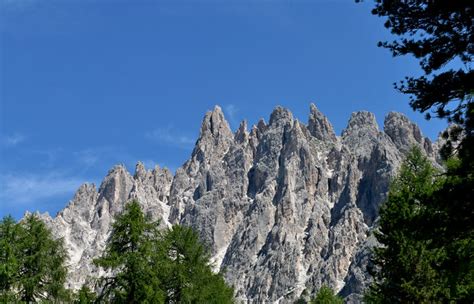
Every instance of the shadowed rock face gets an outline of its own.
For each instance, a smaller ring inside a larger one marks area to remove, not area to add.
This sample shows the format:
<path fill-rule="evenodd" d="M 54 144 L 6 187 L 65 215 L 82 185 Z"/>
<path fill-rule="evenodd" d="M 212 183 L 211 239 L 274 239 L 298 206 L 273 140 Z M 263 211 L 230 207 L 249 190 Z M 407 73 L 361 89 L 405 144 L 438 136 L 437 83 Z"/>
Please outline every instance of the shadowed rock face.
<path fill-rule="evenodd" d="M 70 287 L 79 288 L 86 279 L 101 274 L 92 264 L 92 259 L 101 254 L 108 238 L 114 216 L 122 210 L 125 203 L 134 198 L 139 200 L 146 214 L 161 221 L 163 227 L 177 223 L 194 227 L 211 250 L 215 270 L 225 270 L 226 280 L 236 288 L 236 298 L 256 303 L 275 301 L 290 303 L 306 289 L 310 294 L 316 292 L 322 284 L 327 284 L 345 296 L 348 301 L 357 301 L 370 280 L 366 267 L 369 261 L 370 249 L 376 241 L 367 237 L 377 218 L 379 207 L 385 198 L 390 180 L 396 172 L 405 153 L 414 145 L 418 145 L 434 160 L 437 154 L 436 146 L 421 135 L 419 128 L 400 113 L 391 113 L 386 117 L 383 132 L 379 128 L 373 114 L 366 112 L 353 113 L 341 137 L 336 136 L 330 121 L 312 104 L 307 126 L 297 121 L 287 109 L 277 107 L 272 113 L 267 125 L 262 119 L 248 131 L 246 122 L 242 122 L 236 132 L 232 133 L 220 107 L 216 107 L 205 115 L 195 147 L 189 160 L 172 175 L 167 169 L 146 170 L 142 163 L 138 163 L 133 177 L 123 166 L 116 166 L 108 173 L 97 192 L 95 185 L 83 185 L 65 208 L 55 218 L 41 215 L 58 237 L 63 237 L 71 257 L 69 281 Z"/>

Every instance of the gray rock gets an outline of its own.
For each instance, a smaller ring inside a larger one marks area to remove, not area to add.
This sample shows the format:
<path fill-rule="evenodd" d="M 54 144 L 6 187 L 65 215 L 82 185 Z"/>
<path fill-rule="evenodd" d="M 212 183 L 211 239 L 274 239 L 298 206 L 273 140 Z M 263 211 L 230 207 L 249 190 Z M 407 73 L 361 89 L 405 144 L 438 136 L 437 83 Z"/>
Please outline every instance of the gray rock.
<path fill-rule="evenodd" d="M 324 141 L 329 141 L 336 142 L 336 136 L 333 127 L 329 121 L 317 108 L 314 104 L 310 104 L 310 115 L 308 123 L 308 129 L 311 134 L 318 139 Z"/>
<path fill-rule="evenodd" d="M 396 146 L 401 151 L 406 154 L 413 146 L 417 146 L 426 152 L 427 156 L 433 156 L 433 148 L 431 142 L 428 138 L 422 136 L 421 131 L 417 125 L 412 122 L 404 115 L 400 113 L 395 112 L 391 112 L 385 117 L 384 126 L 384 131 L 392 140 Z"/>
<path fill-rule="evenodd" d="M 371 280 L 366 268 L 370 263 L 370 248 L 375 245 L 375 240 L 369 236 L 376 222 L 380 205 L 385 199 L 391 178 L 395 175 L 405 154 L 412 145 L 419 145 L 431 158 L 436 159 L 438 146 L 422 136 L 418 127 L 401 114 L 392 112 L 385 118 L 384 131 L 380 130 L 373 114 L 362 111 L 352 115 L 341 137 L 336 136 L 328 120 L 315 106 L 311 105 L 308 126 L 294 119 L 290 111 L 281 107 L 274 108 L 267 125 L 262 119 L 248 131 L 246 121 L 242 122 L 234 135 L 220 107 L 216 107 L 205 115 L 195 147 L 189 159 L 173 175 L 166 169 L 156 168 L 148 171 L 142 163 L 137 164 L 133 177 L 123 166 L 116 166 L 108 174 L 97 191 L 94 185 L 82 185 L 69 204 L 54 218 L 42 214 L 43 220 L 51 227 L 57 237 L 63 237 L 70 255 L 68 285 L 77 289 L 89 278 L 102 274 L 92 265 L 92 260 L 103 252 L 110 233 L 113 220 L 128 200 L 138 199 L 147 215 L 160 221 L 163 227 L 176 223 L 194 227 L 211 250 L 214 270 L 224 270 L 227 282 L 235 286 L 237 300 L 254 303 L 273 302 L 290 303 L 302 295 L 314 295 L 323 284 L 329 285 L 345 297 L 348 302 L 359 302 L 363 292 Z"/>

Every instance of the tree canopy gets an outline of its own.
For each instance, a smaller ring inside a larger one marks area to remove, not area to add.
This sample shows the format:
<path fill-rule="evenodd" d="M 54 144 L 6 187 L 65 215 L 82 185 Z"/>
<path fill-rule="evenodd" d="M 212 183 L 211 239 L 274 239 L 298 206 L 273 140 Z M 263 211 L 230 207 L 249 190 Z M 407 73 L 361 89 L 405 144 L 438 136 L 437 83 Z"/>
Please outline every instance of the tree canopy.
<path fill-rule="evenodd" d="M 474 297 L 474 269 L 473 258 L 474 246 L 470 211 L 460 206 L 470 193 L 468 189 L 461 189 L 452 176 L 442 174 L 433 168 L 430 161 L 424 156 L 420 150 L 415 148 L 408 155 L 390 189 L 387 201 L 381 206 L 379 226 L 375 236 L 382 246 L 374 249 L 374 270 L 375 280 L 367 294 L 366 299 L 369 303 L 402 302 L 415 303 L 440 302 L 454 302 L 472 301 Z M 448 190 L 452 189 L 456 189 L 456 194 Z M 453 207 L 460 210 L 453 211 Z M 453 215 L 457 221 L 453 221 Z"/>
<path fill-rule="evenodd" d="M 311 304 L 343 304 L 343 299 L 335 294 L 333 290 L 327 286 L 323 285 L 318 292 L 316 296 L 310 303 Z"/>
<path fill-rule="evenodd" d="M 166 303 L 233 303 L 233 289 L 226 284 L 221 273 L 216 274 L 212 272 L 210 261 L 210 256 L 206 248 L 200 243 L 198 235 L 191 228 L 177 225 L 175 225 L 165 233 L 161 249 L 163 253 L 164 260 L 160 266 L 166 293 Z"/>
<path fill-rule="evenodd" d="M 115 220 L 110 238 L 104 255 L 95 261 L 96 265 L 103 267 L 109 274 L 99 280 L 99 301 L 109 301 L 115 303 L 233 303 L 233 289 L 225 284 L 222 274 L 214 274 L 211 269 L 208 252 L 200 242 L 198 235 L 189 227 L 175 226 L 162 232 L 158 231 L 158 222 L 153 222 L 145 217 L 138 202 L 132 201 L 126 205 L 123 212 Z"/>
<path fill-rule="evenodd" d="M 402 282 L 399 296 L 426 299 L 438 297 L 438 301 L 474 301 L 474 123 L 474 107 L 473 100 L 474 74 L 471 67 L 474 51 L 473 16 L 472 1 L 416 0 L 376 0 L 372 14 L 385 18 L 385 25 L 395 37 L 393 41 L 380 42 L 379 46 L 388 48 L 394 56 L 411 55 L 418 59 L 424 75 L 417 77 L 410 76 L 394 86 L 401 92 L 409 95 L 412 108 L 425 114 L 429 120 L 432 113 L 455 124 L 442 134 L 446 141 L 441 150 L 447 165 L 442 177 L 432 188 L 418 192 L 419 198 L 404 196 L 393 189 L 381 214 L 381 230 L 380 241 L 387 247 L 377 249 L 378 265 L 387 285 L 377 285 L 371 291 L 370 295 L 390 296 L 390 290 L 395 292 L 397 288 L 387 289 Z M 382 255 L 399 256 L 401 263 L 403 257 L 407 261 L 399 268 L 381 259 Z M 399 219 L 403 225 L 393 224 L 389 233 L 389 228 L 382 228 L 389 223 L 388 215 L 391 211 L 394 220 Z M 423 283 L 415 284 L 414 274 L 421 276 L 416 279 Z M 391 203 L 391 199 L 397 201 L 398 205 Z M 412 260 L 412 269 L 407 260 Z M 413 198 L 417 203 L 414 209 Z M 399 276 L 393 276 L 391 270 Z"/>
<path fill-rule="evenodd" d="M 155 249 L 155 242 L 160 238 L 160 234 L 158 230 L 158 223 L 149 221 L 144 215 L 138 202 L 133 201 L 125 205 L 123 212 L 116 218 L 112 228 L 112 232 L 103 256 L 95 260 L 94 263 L 108 271 L 112 275 L 103 277 L 99 281 L 99 289 L 102 289 L 97 300 L 104 301 L 110 301 L 114 303 L 161 303 L 164 299 L 164 292 L 161 288 L 159 278 L 152 268 Z"/>
<path fill-rule="evenodd" d="M 41 301 L 47 301 L 56 302 L 68 300 L 70 296 L 64 286 L 67 273 L 65 265 L 67 258 L 67 254 L 61 239 L 54 239 L 51 232 L 41 220 L 36 215 L 32 214 L 25 217 L 21 222 L 17 223 L 10 217 L 5 217 L 0 223 L 0 284 L 2 301 L 9 302 L 23 301 L 27 303 Z"/>
<path fill-rule="evenodd" d="M 473 118 L 473 112 L 472 96 L 474 88 L 474 74 L 470 66 L 474 53 L 472 1 L 462 0 L 453 1 L 435 0 L 376 0 L 375 8 L 371 11 L 375 15 L 386 18 L 385 25 L 397 38 L 392 41 L 379 42 L 379 46 L 387 48 L 396 56 L 411 55 L 418 59 L 425 75 L 420 77 L 406 77 L 405 81 L 395 85 L 398 90 L 411 96 L 410 104 L 416 110 L 423 112 L 433 108 L 436 115 L 459 124 L 464 124 L 469 119 Z"/>
<path fill-rule="evenodd" d="M 96 296 L 95 292 L 92 291 L 88 285 L 84 284 L 74 295 L 74 303 L 79 304 L 86 304 L 95 303 L 97 297 Z"/>
<path fill-rule="evenodd" d="M 430 196 L 438 185 L 435 179 L 435 171 L 427 158 L 423 155 L 419 149 L 413 149 L 403 164 L 397 177 L 392 183 L 387 200 L 381 207 L 379 227 L 375 234 L 377 239 L 383 246 L 375 249 L 374 261 L 376 266 L 375 281 L 371 288 L 366 300 L 370 303 L 397 302 L 430 302 L 439 298 L 443 292 L 441 278 L 433 267 L 443 256 L 443 252 L 432 247 L 432 239 L 423 233 L 422 223 L 425 222 L 424 217 L 428 215 L 430 206 Z"/>
<path fill-rule="evenodd" d="M 20 266 L 19 255 L 19 251 L 17 246 L 18 228 L 17 224 L 11 216 L 6 216 L 0 223 L 0 287 L 1 297 L 0 301 L 6 303 L 15 300 L 14 290 L 18 279 L 18 274 Z"/>

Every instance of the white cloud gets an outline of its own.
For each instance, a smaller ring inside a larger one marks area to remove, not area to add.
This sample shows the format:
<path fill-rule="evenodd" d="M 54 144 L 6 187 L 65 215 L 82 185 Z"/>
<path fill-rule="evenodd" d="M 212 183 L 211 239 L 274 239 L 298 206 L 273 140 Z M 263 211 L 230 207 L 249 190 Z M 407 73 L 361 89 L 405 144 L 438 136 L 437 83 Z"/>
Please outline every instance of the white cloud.
<path fill-rule="evenodd" d="M 99 158 L 100 153 L 101 152 L 96 149 L 87 149 L 76 152 L 74 152 L 74 154 L 77 158 L 78 161 L 83 165 L 87 167 L 90 167 L 98 163 L 100 156 Z"/>
<path fill-rule="evenodd" d="M 62 176 L 58 174 L 47 174 L 43 175 L 39 174 L 29 174 L 25 175 L 15 174 L 7 174 L 3 175 L 0 175 L 0 199 L 6 204 L 12 205 L 15 204 L 29 204 L 38 201 L 70 193 L 72 194 L 85 180 L 76 177 L 66 176 Z"/>
<path fill-rule="evenodd" d="M 229 121 L 232 125 L 233 127 L 237 125 L 238 123 L 237 118 L 236 116 L 239 111 L 237 107 L 233 104 L 229 104 L 224 106 L 224 111 Z"/>
<path fill-rule="evenodd" d="M 19 133 L 15 133 L 4 137 L 3 140 L 3 144 L 8 147 L 13 147 L 23 142 L 26 138 L 25 136 Z"/>
<path fill-rule="evenodd" d="M 159 128 L 145 134 L 145 137 L 151 140 L 157 141 L 163 143 L 175 146 L 182 148 L 192 148 L 195 143 L 195 140 L 187 136 L 177 133 L 170 125 L 166 128 Z"/>

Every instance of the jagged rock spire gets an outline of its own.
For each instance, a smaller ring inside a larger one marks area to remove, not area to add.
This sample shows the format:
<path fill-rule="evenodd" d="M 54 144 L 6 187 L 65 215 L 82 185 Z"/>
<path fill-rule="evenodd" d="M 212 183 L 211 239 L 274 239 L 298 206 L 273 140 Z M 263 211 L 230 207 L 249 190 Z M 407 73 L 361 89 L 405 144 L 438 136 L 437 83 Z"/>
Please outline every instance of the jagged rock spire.
<path fill-rule="evenodd" d="M 145 167 L 144 163 L 139 161 L 136 165 L 135 170 L 134 178 L 136 179 L 143 180 L 145 179 L 147 175 L 147 171 Z"/>
<path fill-rule="evenodd" d="M 221 108 L 216 105 L 212 111 L 208 111 L 204 117 L 201 125 L 200 134 L 192 154 L 196 158 L 201 161 L 205 160 L 208 156 L 213 155 L 215 151 L 217 155 L 221 155 L 226 152 L 233 141 L 233 134 Z"/>
<path fill-rule="evenodd" d="M 293 116 L 291 112 L 287 109 L 280 106 L 277 106 L 273 111 L 270 116 L 269 126 L 270 124 L 270 126 L 290 124 L 291 125 L 293 121 Z M 259 123 L 260 125 L 260 120 Z"/>
<path fill-rule="evenodd" d="M 336 141 L 336 136 L 332 125 L 329 121 L 326 116 L 323 115 L 313 103 L 311 103 L 310 108 L 310 114 L 308 124 L 308 128 L 312 136 L 320 140 L 325 140 Z"/>
<path fill-rule="evenodd" d="M 129 172 L 126 170 L 125 166 L 121 164 L 122 165 L 117 165 L 112 168 L 104 179 L 99 189 L 99 200 L 104 199 L 108 201 L 111 214 L 114 214 L 121 211 L 124 203 L 128 200 L 129 194 L 133 187 L 133 179 Z"/>
<path fill-rule="evenodd" d="M 404 115 L 400 113 L 396 112 L 391 112 L 385 117 L 384 124 L 384 131 L 391 139 L 394 143 L 402 152 L 406 153 L 414 146 L 418 146 L 426 151 L 428 155 L 432 155 L 433 150 L 431 142 L 428 138 L 424 138 L 418 126 L 412 122 Z"/>
<path fill-rule="evenodd" d="M 241 143 L 245 142 L 248 138 L 249 134 L 247 130 L 247 122 L 248 121 L 244 120 L 240 123 L 239 127 L 236 132 L 234 137 L 235 141 Z"/>
<path fill-rule="evenodd" d="M 366 111 L 359 111 L 351 114 L 348 124 L 346 128 L 343 132 L 343 136 L 347 135 L 354 131 L 359 132 L 357 131 L 364 130 L 369 130 L 375 132 L 375 133 L 379 131 L 379 127 L 374 114 L 370 112 Z"/>
<path fill-rule="evenodd" d="M 202 122 L 200 132 L 199 139 L 210 136 L 216 138 L 222 137 L 226 137 L 231 138 L 232 136 L 232 132 L 227 121 L 224 116 L 224 114 L 220 106 L 216 105 L 212 111 L 208 111 L 205 115 Z"/>

